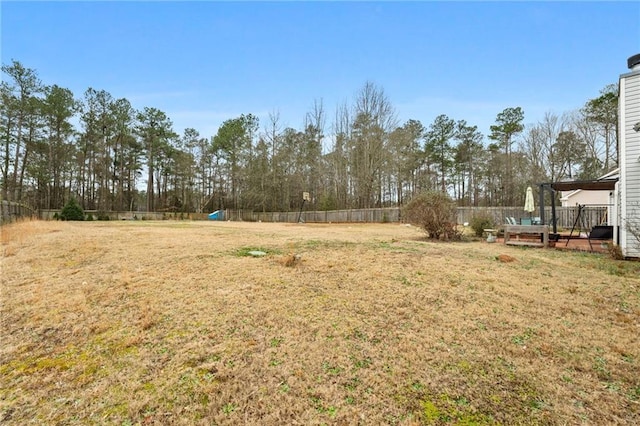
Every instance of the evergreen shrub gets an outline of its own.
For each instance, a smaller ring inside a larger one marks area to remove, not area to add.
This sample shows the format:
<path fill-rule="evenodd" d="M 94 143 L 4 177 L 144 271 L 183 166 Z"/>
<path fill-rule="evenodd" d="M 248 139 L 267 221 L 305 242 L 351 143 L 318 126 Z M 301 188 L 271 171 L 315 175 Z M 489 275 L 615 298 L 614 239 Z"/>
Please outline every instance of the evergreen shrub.
<path fill-rule="evenodd" d="M 85 216 L 83 210 L 74 198 L 71 198 L 66 204 L 63 208 L 61 212 L 59 217 L 63 220 L 72 221 L 83 221 Z"/>
<path fill-rule="evenodd" d="M 494 220 L 489 214 L 485 213 L 477 213 L 471 218 L 470 222 L 470 226 L 474 232 L 477 237 L 482 237 L 483 235 L 484 229 L 492 229 L 494 226 Z"/>

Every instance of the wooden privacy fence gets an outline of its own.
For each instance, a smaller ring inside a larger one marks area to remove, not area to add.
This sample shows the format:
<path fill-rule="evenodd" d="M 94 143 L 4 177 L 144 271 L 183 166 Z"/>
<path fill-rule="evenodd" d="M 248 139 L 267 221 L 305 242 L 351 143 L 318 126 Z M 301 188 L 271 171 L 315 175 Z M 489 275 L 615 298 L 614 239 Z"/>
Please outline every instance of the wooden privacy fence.
<path fill-rule="evenodd" d="M 352 209 L 325 211 L 255 212 L 248 210 L 225 210 L 221 220 L 261 222 L 278 222 L 295 223 L 299 220 L 306 223 L 396 223 L 403 222 L 402 209 L 398 207 L 388 208 Z M 494 223 L 498 225 L 506 223 L 506 217 L 513 217 L 517 219 L 530 217 L 521 207 L 458 207 L 457 212 L 457 224 L 470 223 L 475 215 L 485 215 L 491 217 Z M 111 212 L 103 212 L 112 220 L 207 220 L 207 213 Z M 585 206 L 582 211 L 582 217 L 578 224 L 581 229 L 585 227 L 590 228 L 597 225 L 606 224 L 612 209 L 606 206 Z M 574 207 L 556 207 L 557 226 L 561 228 L 570 229 L 578 217 L 578 206 Z M 11 209 L 5 206 L 3 201 L 2 221 L 9 220 L 28 212 L 10 213 Z M 53 219 L 58 210 L 41 210 L 38 215 L 42 219 Z M 551 220 L 551 207 L 546 207 L 545 212 L 545 220 L 548 225 Z M 96 211 L 84 211 L 88 214 L 98 215 Z M 531 215 L 538 218 L 539 209 Z M 34 216 L 34 211 L 29 211 L 28 215 Z"/>
<path fill-rule="evenodd" d="M 301 222 L 310 223 L 369 223 L 402 222 L 402 209 L 398 207 L 388 208 L 356 209 L 347 210 L 288 212 L 254 212 L 247 210 L 224 210 L 224 220 L 239 221 L 284 222 L 295 223 L 300 216 Z M 492 218 L 495 224 L 506 224 L 506 217 L 513 217 L 517 219 L 528 218 L 529 214 L 523 211 L 522 207 L 458 207 L 457 212 L 457 224 L 470 223 L 473 217 L 477 215 L 486 215 Z M 607 223 L 609 208 L 605 206 L 592 207 L 588 206 L 583 208 L 582 213 L 584 220 L 579 221 L 578 225 L 583 223 L 590 227 Z M 578 206 L 574 207 L 556 207 L 556 223 L 559 228 L 571 228 L 576 220 L 578 213 Z M 551 207 L 545 207 L 545 220 L 549 225 L 551 221 Z M 531 215 L 538 218 L 539 209 Z"/>
<path fill-rule="evenodd" d="M 171 212 L 149 212 L 127 211 L 110 211 L 104 212 L 96 210 L 84 210 L 85 217 L 92 216 L 92 219 L 97 220 L 102 216 L 107 216 L 111 220 L 166 220 L 170 219 L 179 220 L 203 220 L 207 218 L 206 214 Z M 60 214 L 61 210 L 51 209 L 41 209 L 38 215 L 40 219 L 47 220 L 53 220 Z"/>
<path fill-rule="evenodd" d="M 495 224 L 507 224 L 506 217 L 512 217 L 518 220 L 524 218 L 529 218 L 529 213 L 523 211 L 522 207 L 458 207 L 457 222 L 460 224 L 470 222 L 473 217 L 477 215 L 486 215 L 492 218 Z M 590 227 L 598 225 L 606 224 L 613 210 L 612 206 L 585 206 L 582 210 L 580 219 L 578 225 L 582 223 Z M 578 206 L 573 207 L 556 207 L 556 226 L 563 228 L 571 228 L 578 217 Z M 551 224 L 552 216 L 552 208 L 549 206 L 545 208 L 545 220 L 546 224 Z M 536 218 L 540 216 L 539 208 L 530 215 Z"/>
<path fill-rule="evenodd" d="M 612 216 L 614 213 L 613 206 L 585 206 L 582 210 L 581 215 L 588 230 L 595 226 L 606 225 L 612 223 Z M 568 207 L 556 208 L 556 216 L 558 219 L 558 226 L 562 226 L 564 228 L 570 228 L 575 222 L 578 217 L 578 206 L 573 207 Z M 550 212 L 546 215 L 546 219 L 551 217 Z M 579 222 L 577 226 L 581 226 Z"/>
<path fill-rule="evenodd" d="M 33 217 L 37 217 L 37 213 L 29 207 L 22 204 L 8 201 L 4 200 L 0 200 L 0 224 L 9 223 L 21 218 Z"/>
<path fill-rule="evenodd" d="M 244 210 L 224 210 L 224 220 L 232 220 L 272 222 L 296 222 L 301 221 L 307 223 L 370 223 L 375 222 L 380 223 L 401 221 L 401 208 L 373 208 L 371 209 L 356 209 L 323 211 L 255 212 Z"/>

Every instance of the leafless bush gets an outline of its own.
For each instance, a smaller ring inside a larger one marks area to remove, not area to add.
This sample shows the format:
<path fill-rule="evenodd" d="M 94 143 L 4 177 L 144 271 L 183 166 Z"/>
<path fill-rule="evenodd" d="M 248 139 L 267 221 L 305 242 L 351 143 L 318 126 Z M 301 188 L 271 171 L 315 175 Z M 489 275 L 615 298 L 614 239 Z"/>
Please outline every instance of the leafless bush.
<path fill-rule="evenodd" d="M 404 216 L 408 222 L 422 228 L 430 239 L 453 240 L 460 240 L 461 234 L 456 228 L 456 205 L 447 194 L 437 191 L 429 191 L 418 195 L 411 200 L 404 210 Z"/>

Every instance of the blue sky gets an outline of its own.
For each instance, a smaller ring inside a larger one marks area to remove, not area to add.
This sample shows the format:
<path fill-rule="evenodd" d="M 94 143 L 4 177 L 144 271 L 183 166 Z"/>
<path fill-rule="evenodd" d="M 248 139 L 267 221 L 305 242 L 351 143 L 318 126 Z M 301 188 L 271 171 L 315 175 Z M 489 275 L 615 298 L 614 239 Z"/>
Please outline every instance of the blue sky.
<path fill-rule="evenodd" d="M 315 98 L 324 100 L 329 133 L 337 104 L 350 101 L 367 80 L 381 86 L 395 107 L 400 122 L 417 118 L 427 127 L 439 113 L 470 122 L 487 135 L 499 112 L 508 107 L 522 106 L 526 123 L 536 123 L 547 112 L 563 113 L 578 108 L 626 71 L 626 58 L 640 52 L 640 2 L 150 2 L 47 2 L 1 1 L 1 56 L 3 65 L 15 59 L 36 70 L 44 83 L 70 88 L 79 99 L 87 88 L 109 91 L 115 98 L 126 97 L 136 108 L 155 107 L 167 112 L 178 132 L 191 126 L 205 136 L 213 136 L 222 122 L 246 112 L 259 116 L 263 128 L 270 112 L 279 112 L 282 124 L 299 129 Z"/>

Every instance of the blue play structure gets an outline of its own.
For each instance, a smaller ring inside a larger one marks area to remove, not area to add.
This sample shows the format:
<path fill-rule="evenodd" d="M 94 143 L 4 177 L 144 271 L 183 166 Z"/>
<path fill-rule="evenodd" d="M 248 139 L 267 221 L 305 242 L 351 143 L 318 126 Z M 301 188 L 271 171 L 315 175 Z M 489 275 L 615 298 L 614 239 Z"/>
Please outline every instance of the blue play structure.
<path fill-rule="evenodd" d="M 224 212 L 221 210 L 217 210 L 212 213 L 209 214 L 208 217 L 209 220 L 224 220 Z"/>

